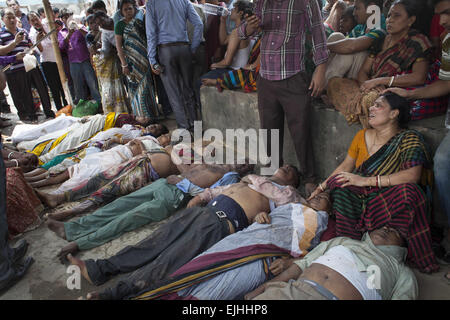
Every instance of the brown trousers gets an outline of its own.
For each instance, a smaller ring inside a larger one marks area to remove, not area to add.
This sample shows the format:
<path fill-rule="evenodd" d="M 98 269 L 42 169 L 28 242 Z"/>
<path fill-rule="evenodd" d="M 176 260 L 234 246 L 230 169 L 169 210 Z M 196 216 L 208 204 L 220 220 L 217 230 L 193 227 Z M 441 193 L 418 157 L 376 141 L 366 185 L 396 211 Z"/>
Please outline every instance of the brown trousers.
<path fill-rule="evenodd" d="M 266 148 L 268 156 L 271 157 L 271 148 L 270 135 L 271 129 L 279 129 L 279 151 L 280 167 L 283 163 L 283 158 L 284 118 L 286 117 L 288 126 L 293 142 L 298 161 L 300 165 L 299 169 L 304 178 L 309 178 L 314 176 L 314 163 L 311 136 L 310 132 L 311 116 L 311 96 L 308 88 L 310 83 L 309 76 L 304 72 L 300 72 L 294 76 L 284 80 L 278 81 L 273 81 L 267 80 L 259 76 L 257 80 L 258 96 L 258 105 L 261 129 L 268 129 L 268 138 L 266 142 Z"/>

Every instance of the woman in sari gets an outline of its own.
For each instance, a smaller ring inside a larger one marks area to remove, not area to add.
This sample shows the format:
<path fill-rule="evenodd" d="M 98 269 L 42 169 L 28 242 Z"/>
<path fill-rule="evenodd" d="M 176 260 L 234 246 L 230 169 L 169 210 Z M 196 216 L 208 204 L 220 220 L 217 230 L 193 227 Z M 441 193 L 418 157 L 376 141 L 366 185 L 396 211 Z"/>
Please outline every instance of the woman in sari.
<path fill-rule="evenodd" d="M 101 88 L 102 104 L 103 110 L 106 112 L 128 112 L 128 103 L 126 93 L 123 82 L 122 83 L 120 61 L 117 54 L 114 30 L 114 23 L 112 19 L 107 16 L 105 12 L 99 11 L 94 14 L 94 19 L 100 27 L 101 37 L 101 49 L 92 57 L 96 68 L 98 80 Z"/>
<path fill-rule="evenodd" d="M 358 80 L 341 78 L 333 78 L 328 81 L 327 93 L 329 100 L 346 118 L 350 124 L 361 122 L 364 128 L 368 128 L 368 110 L 384 89 L 391 86 L 402 87 L 410 87 L 419 86 L 425 84 L 429 63 L 428 58 L 431 48 L 431 44 L 427 37 L 412 28 L 418 14 L 416 5 L 409 0 L 396 0 L 391 7 L 386 23 L 388 35 L 378 40 L 371 49 L 371 53 L 366 59 L 358 74 Z"/>
<path fill-rule="evenodd" d="M 369 123 L 372 129 L 363 129 L 356 134 L 350 147 L 346 158 L 318 188 L 312 193 L 312 197 L 327 188 L 331 189 L 332 213 L 336 218 L 336 236 L 345 236 L 359 240 L 364 232 L 380 228 L 386 225 L 396 229 L 408 243 L 408 259 L 423 272 L 434 272 L 439 268 L 433 251 L 428 216 L 430 202 L 426 195 L 432 181 L 431 159 L 422 136 L 417 131 L 404 129 L 410 118 L 408 100 L 389 92 L 380 96 L 369 109 Z"/>
<path fill-rule="evenodd" d="M 163 117 L 158 107 L 156 100 L 156 90 L 154 81 L 147 55 L 147 44 L 145 27 L 143 21 L 135 17 L 136 13 L 136 6 L 134 0 L 121 0 L 119 8 L 124 18 L 115 25 L 115 36 L 117 52 L 122 66 L 122 72 L 127 76 L 130 102 L 133 114 L 137 116 L 146 118 L 148 120 L 155 120 Z"/>

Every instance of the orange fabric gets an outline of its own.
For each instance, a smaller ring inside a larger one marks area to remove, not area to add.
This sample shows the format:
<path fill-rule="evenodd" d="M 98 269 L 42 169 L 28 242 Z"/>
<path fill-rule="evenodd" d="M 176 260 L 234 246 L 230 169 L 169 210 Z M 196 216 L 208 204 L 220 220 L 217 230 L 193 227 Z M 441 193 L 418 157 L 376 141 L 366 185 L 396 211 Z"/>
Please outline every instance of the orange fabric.
<path fill-rule="evenodd" d="M 356 160 L 356 168 L 357 168 L 365 161 L 369 158 L 369 156 L 365 140 L 365 133 L 367 129 L 361 129 L 355 136 L 348 151 L 348 155 L 354 159 Z"/>

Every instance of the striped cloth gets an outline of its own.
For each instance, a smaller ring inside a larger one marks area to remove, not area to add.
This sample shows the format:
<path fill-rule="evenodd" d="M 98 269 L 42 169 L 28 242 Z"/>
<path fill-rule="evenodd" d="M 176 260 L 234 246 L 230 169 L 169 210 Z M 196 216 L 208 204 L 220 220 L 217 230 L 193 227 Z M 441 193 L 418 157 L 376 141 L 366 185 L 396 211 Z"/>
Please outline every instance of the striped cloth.
<path fill-rule="evenodd" d="M 162 115 L 157 105 L 154 82 L 147 54 L 147 43 L 146 39 L 145 28 L 141 20 L 135 18 L 125 25 L 123 32 L 123 46 L 125 57 L 131 73 L 128 77 L 129 91 L 131 106 L 134 115 L 140 117 L 149 117 L 155 119 L 159 119 Z M 125 23 L 123 19 L 119 23 Z"/>
<path fill-rule="evenodd" d="M 331 191 L 333 207 L 333 213 L 336 217 L 336 230 L 337 236 L 345 236 L 355 239 L 361 239 L 364 232 L 374 230 L 386 225 L 390 226 L 398 230 L 408 243 L 408 259 L 422 271 L 427 272 L 437 271 L 439 267 L 436 261 L 431 244 L 432 243 L 428 218 L 429 202 L 421 186 L 417 184 L 402 184 L 384 188 L 362 187 L 351 186 L 342 188 L 342 183 L 337 182 L 336 177 L 332 177 L 327 184 Z M 365 176 L 388 175 L 417 166 L 422 164 L 424 173 L 421 183 L 427 185 L 431 184 L 430 169 L 431 160 L 426 148 L 422 136 L 413 130 L 404 130 L 396 135 L 386 144 L 359 167 L 354 173 Z"/>
<path fill-rule="evenodd" d="M 309 251 L 320 243 L 320 237 L 327 227 L 328 219 L 328 213 L 321 211 L 316 211 L 299 203 L 289 203 L 276 208 L 270 213 L 271 223 L 267 224 L 254 223 L 244 230 L 229 235 L 195 258 L 181 267 L 170 276 L 161 287 L 156 289 L 148 288 L 141 292 L 135 299 L 142 300 L 161 298 L 166 299 L 207 299 L 218 300 L 241 299 L 247 293 L 274 276 L 269 271 L 269 265 L 276 257 L 285 256 L 300 257 L 306 255 Z"/>
<path fill-rule="evenodd" d="M 232 70 L 221 75 L 217 80 L 217 87 L 219 92 L 221 92 L 225 89 L 231 90 L 242 89 L 247 93 L 253 92 L 257 91 L 256 83 L 256 79 L 260 68 L 259 63 L 254 71 L 246 70 L 244 69 Z M 255 43 L 252 48 L 250 54 L 247 64 L 254 64 L 256 61 L 260 53 L 260 49 L 261 39 L 259 38 Z"/>
<path fill-rule="evenodd" d="M 316 0 L 308 0 L 298 1 L 294 0 L 278 1 L 259 0 L 255 2 L 255 8 L 254 12 L 262 22 L 262 30 L 263 34 L 261 46 L 261 66 L 260 75 L 265 79 L 273 81 L 283 80 L 293 76 L 300 72 L 305 70 L 305 51 L 306 29 L 310 29 L 312 34 L 313 50 L 313 59 L 316 66 L 326 62 L 328 58 L 325 33 L 319 6 Z M 238 29 L 239 38 L 244 39 L 248 37 L 246 33 L 246 23 L 243 23 Z"/>
<path fill-rule="evenodd" d="M 15 56 L 17 53 L 22 52 L 32 46 L 31 41 L 26 30 L 21 28 L 17 28 L 17 32 L 23 31 L 25 34 L 24 40 L 19 43 L 13 50 L 9 52 L 6 56 Z M 4 27 L 2 27 L 0 33 L 0 46 L 6 46 L 15 40 L 15 35 L 14 35 Z M 11 73 L 15 71 L 24 69 L 24 64 L 22 59 L 13 63 L 9 70 L 6 71 L 6 73 Z"/>

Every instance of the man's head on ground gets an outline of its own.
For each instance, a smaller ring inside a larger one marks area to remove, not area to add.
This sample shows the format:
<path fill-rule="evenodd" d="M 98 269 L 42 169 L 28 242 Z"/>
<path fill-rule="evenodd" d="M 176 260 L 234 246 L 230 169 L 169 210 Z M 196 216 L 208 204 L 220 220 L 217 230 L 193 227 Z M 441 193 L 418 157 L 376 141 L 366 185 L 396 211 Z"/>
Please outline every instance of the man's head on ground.
<path fill-rule="evenodd" d="M 374 245 L 379 246 L 395 246 L 406 247 L 406 241 L 397 230 L 393 228 L 388 226 L 383 227 L 369 232 L 369 235 Z"/>
<path fill-rule="evenodd" d="M 234 171 L 235 171 L 242 177 L 253 172 L 255 167 L 255 165 L 249 163 L 249 159 L 247 157 L 244 164 L 238 164 L 234 165 Z"/>
<path fill-rule="evenodd" d="M 160 145 L 164 147 L 170 145 L 171 143 L 171 135 L 168 133 L 164 134 L 163 134 L 158 137 L 157 140 Z"/>
<path fill-rule="evenodd" d="M 107 11 L 106 4 L 101 0 L 95 0 L 91 6 L 91 8 L 95 14 L 98 11 L 103 11 L 101 12 L 107 13 Z"/>
<path fill-rule="evenodd" d="M 353 14 L 358 24 L 366 24 L 367 19 L 372 15 L 367 13 L 367 8 L 372 5 L 375 5 L 379 7 L 381 13 L 382 4 L 382 0 L 356 0 L 354 4 L 354 9 Z"/>
<path fill-rule="evenodd" d="M 15 15 L 17 15 L 21 14 L 21 11 L 19 2 L 16 0 L 7 0 L 6 3 L 7 7 L 12 9 Z"/>
<path fill-rule="evenodd" d="M 440 23 L 446 30 L 446 31 L 450 32 L 450 0 L 435 0 L 433 1 L 434 9 L 436 14 L 439 14 L 440 18 Z"/>
<path fill-rule="evenodd" d="M 352 30 L 357 24 L 357 22 L 353 14 L 354 8 L 354 6 L 348 6 L 341 16 L 339 27 L 339 32 L 346 34 Z"/>
<path fill-rule="evenodd" d="M 322 192 L 318 194 L 313 198 L 307 201 L 306 200 L 306 205 L 315 210 L 320 211 L 330 212 L 331 210 L 331 206 L 330 197 L 329 193 L 325 192 Z"/>
<path fill-rule="evenodd" d="M 3 23 L 4 23 L 6 28 L 8 29 L 15 30 L 17 21 L 13 9 L 9 8 L 5 8 L 5 9 L 1 11 L 1 15 Z"/>
<path fill-rule="evenodd" d="M 145 134 L 143 135 L 150 135 L 156 138 L 160 137 L 161 135 L 169 133 L 169 131 L 167 127 L 164 125 L 159 123 L 157 124 L 152 124 L 146 127 L 145 130 Z"/>
<path fill-rule="evenodd" d="M 272 176 L 272 180 L 277 183 L 283 185 L 289 185 L 295 187 L 293 188 L 298 188 L 300 181 L 300 175 L 298 169 L 294 166 L 286 164 L 287 165 L 281 166 L 283 167 L 278 168 Z"/>

